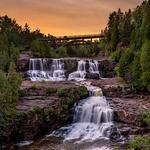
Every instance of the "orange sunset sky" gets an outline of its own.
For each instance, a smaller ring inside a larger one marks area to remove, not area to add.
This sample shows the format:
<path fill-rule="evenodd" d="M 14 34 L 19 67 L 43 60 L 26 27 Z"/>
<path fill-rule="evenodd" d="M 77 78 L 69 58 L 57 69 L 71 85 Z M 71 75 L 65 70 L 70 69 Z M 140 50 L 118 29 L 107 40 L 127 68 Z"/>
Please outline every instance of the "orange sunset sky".
<path fill-rule="evenodd" d="M 6 14 L 10 17 L 15 18 L 20 25 L 24 25 L 27 22 L 30 26 L 32 30 L 39 29 L 44 33 L 47 34 L 49 33 L 55 36 L 61 35 L 65 35 L 84 34 L 98 33 L 107 26 L 108 17 L 111 12 L 120 8 L 125 11 L 129 9 L 129 8 L 133 9 L 134 8 L 142 2 L 142 0 L 0 0 L 0 15 L 4 15 Z"/>

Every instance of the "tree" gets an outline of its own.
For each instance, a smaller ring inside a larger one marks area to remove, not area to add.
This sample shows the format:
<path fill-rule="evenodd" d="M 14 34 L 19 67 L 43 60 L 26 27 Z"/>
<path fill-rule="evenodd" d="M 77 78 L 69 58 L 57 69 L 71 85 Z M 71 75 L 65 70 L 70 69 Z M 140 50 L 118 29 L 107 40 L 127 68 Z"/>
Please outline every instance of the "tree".
<path fill-rule="evenodd" d="M 146 41 L 145 42 L 142 47 L 141 52 L 141 57 L 140 59 L 142 71 L 142 77 L 143 85 L 148 88 L 149 92 L 150 90 L 150 41 L 148 40 Z"/>
<path fill-rule="evenodd" d="M 1 71 L 0 72 L 0 125 L 3 126 L 1 125 L 6 126 L 4 125 L 8 124 L 9 119 L 15 114 L 15 104 L 12 99 L 12 90 L 11 86 L 8 81 L 5 73 Z"/>
<path fill-rule="evenodd" d="M 142 72 L 140 61 L 140 52 L 139 54 L 138 52 L 134 58 L 132 65 L 132 79 L 133 83 L 136 88 L 137 89 L 141 89 L 143 86 L 141 78 Z"/>

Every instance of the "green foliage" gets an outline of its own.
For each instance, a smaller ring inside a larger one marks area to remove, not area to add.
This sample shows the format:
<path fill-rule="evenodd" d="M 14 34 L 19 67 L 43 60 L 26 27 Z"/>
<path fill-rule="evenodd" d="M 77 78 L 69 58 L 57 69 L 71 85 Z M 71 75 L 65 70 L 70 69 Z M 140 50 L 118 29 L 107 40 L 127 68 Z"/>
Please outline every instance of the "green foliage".
<path fill-rule="evenodd" d="M 35 41 L 32 41 L 31 45 L 31 49 L 32 49 L 34 55 L 38 57 L 56 57 L 56 51 L 54 51 L 54 49 L 50 47 L 50 45 L 46 42 L 42 42 L 37 40 L 33 40 Z"/>
<path fill-rule="evenodd" d="M 119 68 L 118 72 L 119 70 L 119 74 L 122 78 L 125 74 L 125 73 L 129 71 L 128 68 L 130 63 L 132 62 L 133 58 L 133 53 L 132 49 L 127 49 L 129 50 L 126 50 L 125 54 L 121 56 L 123 57 L 120 58 L 119 64 Z"/>
<path fill-rule="evenodd" d="M 141 52 L 141 60 L 140 58 L 141 63 L 142 75 L 141 79 L 142 77 L 143 84 L 146 88 L 147 86 L 147 88 L 150 92 L 149 86 L 150 88 L 150 41 L 145 41 L 142 47 Z"/>
<path fill-rule="evenodd" d="M 33 107 L 32 112 L 35 114 L 39 114 L 43 113 L 43 109 L 39 107 Z"/>
<path fill-rule="evenodd" d="M 60 57 L 67 57 L 68 56 L 67 51 L 68 50 L 64 47 L 61 47 L 57 49 L 57 56 Z"/>
<path fill-rule="evenodd" d="M 129 80 L 134 86 L 137 90 L 142 90 L 146 89 L 150 91 L 150 52 L 150 16 L 150 0 L 146 1 L 145 1 L 132 12 L 129 10 L 128 12 L 122 13 L 120 9 L 116 12 L 111 13 L 109 19 L 107 27 L 104 32 L 105 34 L 105 51 L 106 49 L 110 52 L 108 53 L 114 60 L 119 61 L 119 65 L 118 66 L 115 70 L 119 76 Z"/>
<path fill-rule="evenodd" d="M 10 63 L 10 64 L 7 77 L 8 81 L 11 86 L 12 98 L 12 100 L 16 101 L 17 100 L 19 96 L 19 92 L 18 91 L 21 84 L 21 80 L 22 82 L 21 77 L 16 71 L 16 67 L 14 63 Z"/>
<path fill-rule="evenodd" d="M 18 58 L 19 58 L 20 52 L 18 47 L 15 47 L 14 43 L 12 43 L 10 44 L 9 53 L 10 57 L 12 61 L 17 62 Z"/>
<path fill-rule="evenodd" d="M 116 51 L 111 54 L 111 58 L 118 62 L 119 62 L 120 59 L 122 54 L 122 49 L 117 49 Z"/>
<path fill-rule="evenodd" d="M 34 90 L 37 89 L 37 85 L 34 83 L 33 83 L 31 88 Z"/>
<path fill-rule="evenodd" d="M 148 137 L 150 136 L 146 137 L 139 136 L 137 137 L 133 140 L 129 141 L 128 145 L 129 143 L 129 148 L 135 149 L 138 150 L 149 150 L 150 148 L 150 137 Z"/>
<path fill-rule="evenodd" d="M 9 121 L 15 115 L 16 109 L 16 102 L 18 99 L 18 92 L 20 84 L 21 79 L 20 78 L 16 72 L 14 70 L 13 65 L 11 65 L 9 71 L 8 75 L 2 71 L 0 71 L 0 125 L 1 125 L 5 126 Z"/>
<path fill-rule="evenodd" d="M 81 99 L 84 98 L 86 98 L 88 95 L 88 91 L 86 87 L 85 86 L 81 86 L 80 88 L 80 92 L 79 95 Z"/>
<path fill-rule="evenodd" d="M 141 69 L 140 58 L 140 54 L 138 53 L 134 58 L 132 65 L 132 77 L 133 83 L 136 88 L 137 89 L 141 89 L 143 86 L 141 79 L 142 70 Z"/>
<path fill-rule="evenodd" d="M 98 44 L 95 43 L 94 45 L 90 45 L 89 43 L 89 45 L 85 45 L 73 46 L 68 46 L 67 49 L 67 55 L 71 57 L 89 57 L 96 56 L 100 51 L 100 46 L 99 48 Z"/>
<path fill-rule="evenodd" d="M 140 120 L 142 124 L 150 127 L 150 110 L 148 111 L 147 111 L 141 114 L 140 119 Z"/>
<path fill-rule="evenodd" d="M 57 90 L 53 88 L 50 88 L 46 90 L 46 95 L 49 96 L 57 92 Z"/>
<path fill-rule="evenodd" d="M 64 97 L 66 94 L 65 89 L 63 88 L 59 88 L 57 91 L 58 96 L 60 97 Z"/>

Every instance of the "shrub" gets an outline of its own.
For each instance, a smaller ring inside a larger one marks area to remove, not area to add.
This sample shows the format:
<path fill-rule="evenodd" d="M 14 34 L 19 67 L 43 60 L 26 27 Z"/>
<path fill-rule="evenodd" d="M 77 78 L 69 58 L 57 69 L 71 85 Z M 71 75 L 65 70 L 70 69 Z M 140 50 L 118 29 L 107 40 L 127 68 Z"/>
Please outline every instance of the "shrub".
<path fill-rule="evenodd" d="M 64 47 L 61 47 L 57 49 L 57 56 L 60 57 L 67 57 L 68 56 L 67 51 L 68 50 Z"/>
<path fill-rule="evenodd" d="M 129 141 L 129 142 L 128 145 L 129 143 L 129 148 L 131 148 L 137 150 L 149 150 L 150 148 L 150 136 L 148 137 L 139 136 L 137 137 L 133 140 Z"/>
<path fill-rule="evenodd" d="M 120 59 L 122 54 L 122 50 L 121 49 L 117 49 L 116 51 L 111 54 L 112 59 L 113 59 L 118 62 L 119 62 Z"/>
<path fill-rule="evenodd" d="M 145 112 L 140 115 L 140 120 L 143 125 L 150 126 L 150 110 L 146 112 Z"/>
<path fill-rule="evenodd" d="M 79 94 L 80 98 L 86 98 L 88 95 L 88 91 L 86 87 L 82 86 L 81 85 Z"/>
<path fill-rule="evenodd" d="M 36 114 L 40 114 L 43 113 L 43 109 L 37 106 L 35 107 L 33 107 L 32 112 Z"/>
<path fill-rule="evenodd" d="M 63 88 L 59 88 L 57 91 L 58 96 L 60 97 L 64 97 L 65 95 L 65 90 Z"/>
<path fill-rule="evenodd" d="M 49 96 L 57 92 L 57 90 L 53 88 L 49 88 L 48 90 L 47 88 L 46 95 Z"/>

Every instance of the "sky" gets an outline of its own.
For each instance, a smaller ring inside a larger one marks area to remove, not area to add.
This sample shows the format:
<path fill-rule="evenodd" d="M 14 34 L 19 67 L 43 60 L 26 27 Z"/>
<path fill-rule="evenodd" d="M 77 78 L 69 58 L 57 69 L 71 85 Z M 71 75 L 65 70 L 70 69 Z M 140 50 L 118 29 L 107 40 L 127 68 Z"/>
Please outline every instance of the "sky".
<path fill-rule="evenodd" d="M 144 0 L 0 0 L 0 15 L 6 15 L 6 14 L 10 17 L 15 18 L 18 23 L 23 26 L 26 23 L 28 23 L 31 29 L 31 30 L 40 29 L 42 33 L 49 34 L 56 36 L 67 35 L 74 35 L 89 34 L 98 33 L 103 29 L 106 27 L 108 20 L 109 15 L 112 11 L 117 10 L 120 8 L 124 11 L 128 10 L 129 8 L 133 9 L 143 1 Z"/>

